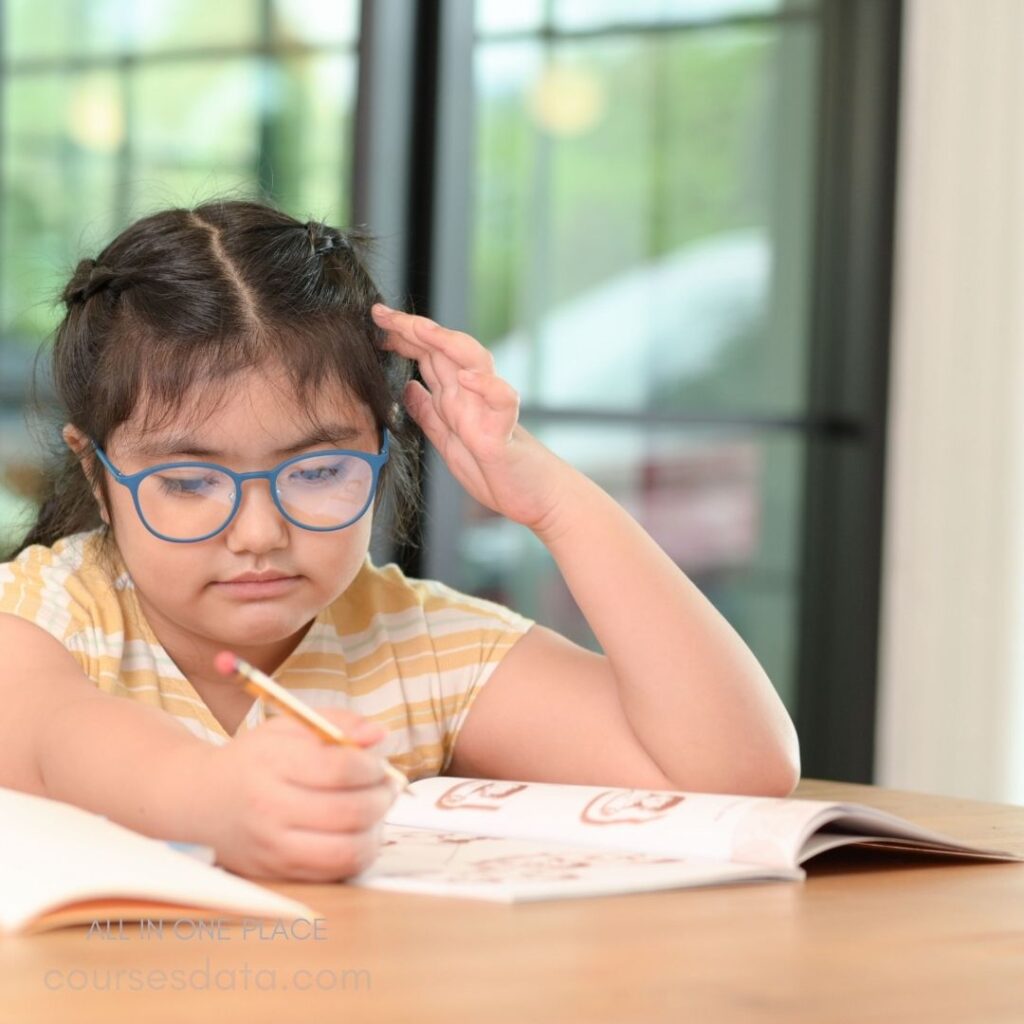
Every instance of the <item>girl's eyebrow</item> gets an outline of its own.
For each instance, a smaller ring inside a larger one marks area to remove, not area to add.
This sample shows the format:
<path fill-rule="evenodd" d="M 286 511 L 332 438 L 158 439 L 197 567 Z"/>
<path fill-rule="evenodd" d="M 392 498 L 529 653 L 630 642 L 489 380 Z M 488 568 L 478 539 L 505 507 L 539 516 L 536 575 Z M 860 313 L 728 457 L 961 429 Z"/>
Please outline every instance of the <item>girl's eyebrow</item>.
<path fill-rule="evenodd" d="M 149 457 L 165 457 L 173 455 L 184 455 L 205 458 L 230 456 L 232 453 L 204 447 L 188 436 L 179 435 L 140 441 L 130 446 L 130 451 L 134 454 Z M 275 457 L 285 457 L 317 444 L 345 444 L 353 441 L 360 436 L 360 431 L 355 427 L 332 423 L 327 423 L 320 426 L 295 442 L 269 453 Z"/>

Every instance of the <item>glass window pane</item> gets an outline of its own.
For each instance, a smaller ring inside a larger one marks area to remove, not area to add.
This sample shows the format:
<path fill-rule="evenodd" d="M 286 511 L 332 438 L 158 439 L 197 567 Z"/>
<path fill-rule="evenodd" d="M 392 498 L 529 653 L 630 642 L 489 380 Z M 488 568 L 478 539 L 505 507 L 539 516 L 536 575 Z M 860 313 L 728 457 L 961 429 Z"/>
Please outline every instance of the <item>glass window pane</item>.
<path fill-rule="evenodd" d="M 783 10 L 801 10 L 815 7 L 817 0 L 600 0 L 554 0 L 553 23 L 556 29 L 564 31 L 594 29 L 608 26 L 657 24 L 665 22 L 698 23 L 745 16 L 775 14 Z"/>
<path fill-rule="evenodd" d="M 259 40 L 261 34 L 260 4 L 251 0 L 217 0 L 211 3 L 206 0 L 148 0 L 144 4 L 125 0 L 123 16 L 134 26 L 129 46 L 138 52 L 217 46 L 252 46 Z M 108 16 L 104 20 L 108 25 L 113 19 Z"/>
<path fill-rule="evenodd" d="M 291 60 L 281 64 L 284 73 L 281 95 L 270 135 L 274 145 L 272 161 L 281 180 L 275 192 L 290 211 L 304 219 L 306 214 L 342 224 L 350 219 L 349 188 L 353 155 L 354 121 L 357 92 L 358 62 L 355 54 L 344 53 Z"/>
<path fill-rule="evenodd" d="M 509 33 L 527 31 L 536 31 L 542 28 L 545 18 L 546 0 L 518 0 L 512 4 L 507 0 L 477 0 L 475 10 L 476 31 L 481 35 L 498 35 Z"/>
<path fill-rule="evenodd" d="M 220 61 L 141 65 L 131 82 L 136 175 L 144 181 L 149 178 L 159 180 L 167 167 L 235 170 L 256 165 L 259 143 L 259 101 L 262 83 L 262 60 L 252 58 L 234 58 Z"/>
<path fill-rule="evenodd" d="M 205 0 L 150 0 L 146 4 L 134 4 L 136 23 L 135 48 L 141 52 L 215 47 L 248 48 L 257 45 L 265 35 L 276 44 L 298 43 L 318 47 L 355 44 L 358 19 L 358 0 L 272 0 L 268 10 L 269 21 L 264 25 L 264 3 L 260 0 L 220 0 L 212 4 Z"/>
<path fill-rule="evenodd" d="M 595 480 L 629 511 L 729 620 L 758 657 L 772 681 L 790 706 L 794 703 L 804 442 L 790 433 L 696 432 L 678 428 L 579 424 L 528 424 L 528 428 L 553 450 Z M 494 515 L 463 494 L 465 527 L 459 536 L 459 585 L 515 608 L 595 650 L 596 642 L 548 552 L 530 531 Z"/>
<path fill-rule="evenodd" d="M 549 45 L 532 41 L 483 42 L 477 48 L 478 125 L 472 320 L 477 335 L 493 347 L 526 402 L 543 405 L 794 414 L 803 409 L 813 182 L 813 135 L 817 40 L 815 26 L 799 22 L 783 27 L 746 27 L 602 37 Z"/>
<path fill-rule="evenodd" d="M 11 60 L 52 58 L 72 54 L 82 56 L 116 52 L 129 45 L 133 32 L 134 20 L 128 0 L 9 0 L 3 5 L 5 58 Z"/>
<path fill-rule="evenodd" d="M 2 148 L 3 216 L 0 220 L 0 254 L 3 272 L 0 278 L 0 330 L 10 343 L 35 348 L 56 322 L 55 297 L 83 245 L 87 247 L 103 238 L 113 225 L 116 190 L 117 153 L 125 134 L 119 81 L 111 72 L 89 72 L 80 74 L 45 74 L 12 77 L 5 88 L 3 118 L 6 130 Z"/>
<path fill-rule="evenodd" d="M 40 477 L 37 464 L 36 447 L 28 433 L 24 415 L 19 411 L 0 407 L 0 551 L 10 544 L 19 541 L 34 520 L 39 495 Z"/>
<path fill-rule="evenodd" d="M 322 47 L 332 45 L 345 44 L 354 47 L 358 37 L 360 5 L 359 0 L 273 0 L 279 37 L 300 41 L 312 46 Z"/>
<path fill-rule="evenodd" d="M 98 56 L 125 52 L 140 53 L 217 47 L 245 49 L 257 46 L 265 34 L 278 43 L 297 43 L 317 47 L 353 45 L 357 37 L 359 0 L 271 0 L 268 23 L 264 25 L 264 0 L 144 0 L 10 0 L 5 6 L 6 56 L 15 60 L 76 56 Z"/>
<path fill-rule="evenodd" d="M 251 183 L 261 154 L 271 172 L 264 183 L 287 210 L 344 220 L 347 216 L 347 185 L 356 81 L 356 57 L 346 54 L 273 58 L 243 58 L 213 62 L 143 66 L 133 80 L 133 106 L 139 125 L 135 140 L 135 178 L 153 202 L 193 202 L 218 190 Z"/>

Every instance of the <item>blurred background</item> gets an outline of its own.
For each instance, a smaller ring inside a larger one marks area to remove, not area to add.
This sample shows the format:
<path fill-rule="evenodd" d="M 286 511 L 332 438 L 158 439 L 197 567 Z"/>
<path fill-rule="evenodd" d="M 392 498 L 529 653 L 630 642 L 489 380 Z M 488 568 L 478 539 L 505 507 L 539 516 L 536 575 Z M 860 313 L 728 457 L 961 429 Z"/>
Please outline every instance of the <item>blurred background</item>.
<path fill-rule="evenodd" d="M 1024 802 L 1024 655 L 1018 649 L 1015 516 L 1016 445 L 1007 440 L 1021 321 L 1018 133 L 1024 22 L 1016 0 L 361 0 L 7 0 L 0 5 L 0 537 L 17 538 L 34 515 L 41 457 L 26 420 L 31 361 L 59 318 L 54 298 L 75 264 L 145 212 L 257 187 L 297 218 L 367 226 L 381 239 L 374 269 L 388 297 L 477 336 L 521 395 L 524 425 L 614 495 L 706 593 L 757 653 L 800 728 L 805 774 Z M 381 530 L 374 556 L 513 606 L 589 647 L 596 644 L 545 550 L 532 535 L 473 504 L 428 452 L 420 544 L 395 549 Z M 955 443 L 964 422 L 978 423 L 970 446 Z"/>

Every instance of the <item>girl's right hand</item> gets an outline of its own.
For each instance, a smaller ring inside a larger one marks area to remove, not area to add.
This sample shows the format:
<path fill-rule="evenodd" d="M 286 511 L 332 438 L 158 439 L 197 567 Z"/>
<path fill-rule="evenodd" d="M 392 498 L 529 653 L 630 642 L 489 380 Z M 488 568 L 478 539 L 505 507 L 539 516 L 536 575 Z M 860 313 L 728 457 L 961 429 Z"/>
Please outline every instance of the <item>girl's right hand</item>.
<path fill-rule="evenodd" d="M 306 726 L 287 715 L 277 715 L 219 747 L 210 748 L 201 782 L 207 790 L 203 800 L 207 814 L 206 843 L 215 847 L 218 864 L 247 877 L 332 883 L 357 874 L 369 867 L 379 851 L 383 817 L 397 796 L 397 788 L 383 771 L 382 755 L 367 750 L 387 735 L 387 730 L 348 710 L 317 710 L 355 740 L 360 746 L 339 746 L 323 739 Z"/>

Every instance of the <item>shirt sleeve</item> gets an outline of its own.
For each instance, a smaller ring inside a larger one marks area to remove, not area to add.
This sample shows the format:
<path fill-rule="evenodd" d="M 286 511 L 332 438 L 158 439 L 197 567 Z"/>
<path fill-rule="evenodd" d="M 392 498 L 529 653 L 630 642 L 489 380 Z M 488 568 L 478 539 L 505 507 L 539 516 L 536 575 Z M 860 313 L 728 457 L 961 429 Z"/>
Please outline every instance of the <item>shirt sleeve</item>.
<path fill-rule="evenodd" d="M 430 581 L 424 608 L 428 632 L 437 662 L 437 676 L 440 692 L 436 705 L 439 714 L 438 729 L 442 739 L 443 759 L 437 774 L 444 774 L 449 768 L 457 739 L 474 701 L 512 647 L 535 624 L 533 620 L 495 602 L 462 593 L 436 581 Z"/>
<path fill-rule="evenodd" d="M 38 552 L 28 549 L 12 562 L 0 563 L 0 612 L 12 614 L 31 622 L 48 632 L 69 651 L 88 676 L 95 668 L 94 659 L 90 657 L 90 644 L 82 642 L 88 638 L 91 617 L 87 608 L 88 596 L 68 566 L 49 560 L 50 549 L 39 547 Z"/>

